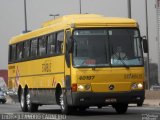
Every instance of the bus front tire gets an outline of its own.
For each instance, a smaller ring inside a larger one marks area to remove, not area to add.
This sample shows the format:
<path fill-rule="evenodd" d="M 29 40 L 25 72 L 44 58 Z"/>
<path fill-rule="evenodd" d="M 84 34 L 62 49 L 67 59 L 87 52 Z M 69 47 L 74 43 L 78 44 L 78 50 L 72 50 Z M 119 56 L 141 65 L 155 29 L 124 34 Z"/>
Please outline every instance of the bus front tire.
<path fill-rule="evenodd" d="M 128 108 L 128 104 L 124 103 L 116 103 L 118 104 L 114 105 L 114 107 L 116 111 L 118 114 L 122 114 L 126 113 Z"/>
<path fill-rule="evenodd" d="M 142 103 L 137 103 L 137 106 L 140 107 L 144 104 Z"/>
<path fill-rule="evenodd" d="M 60 105 L 60 106 L 62 114 L 69 114 L 69 104 L 68 106 L 66 95 L 64 91 L 62 90 L 61 89 L 60 99 L 59 97 L 60 103 L 59 101 Z"/>
<path fill-rule="evenodd" d="M 24 89 L 22 89 L 20 95 L 20 105 L 23 112 L 27 112 L 28 111 L 27 106 L 26 98 L 26 94 Z"/>

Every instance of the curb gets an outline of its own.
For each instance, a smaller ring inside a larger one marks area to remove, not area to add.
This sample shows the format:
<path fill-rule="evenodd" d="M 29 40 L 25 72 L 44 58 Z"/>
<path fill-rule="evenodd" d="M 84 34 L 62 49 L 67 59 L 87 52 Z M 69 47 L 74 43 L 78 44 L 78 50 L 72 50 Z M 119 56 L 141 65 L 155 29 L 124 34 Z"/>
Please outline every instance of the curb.
<path fill-rule="evenodd" d="M 160 99 L 145 99 L 143 105 L 156 107 L 160 107 Z"/>

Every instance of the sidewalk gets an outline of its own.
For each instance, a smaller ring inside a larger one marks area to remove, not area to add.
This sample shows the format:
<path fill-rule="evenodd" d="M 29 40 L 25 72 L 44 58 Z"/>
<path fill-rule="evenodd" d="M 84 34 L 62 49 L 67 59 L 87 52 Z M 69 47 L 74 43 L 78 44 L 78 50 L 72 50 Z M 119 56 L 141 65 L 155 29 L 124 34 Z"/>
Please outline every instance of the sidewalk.
<path fill-rule="evenodd" d="M 146 106 L 144 105 L 156 107 L 160 107 L 160 99 L 145 99 L 143 105 Z"/>

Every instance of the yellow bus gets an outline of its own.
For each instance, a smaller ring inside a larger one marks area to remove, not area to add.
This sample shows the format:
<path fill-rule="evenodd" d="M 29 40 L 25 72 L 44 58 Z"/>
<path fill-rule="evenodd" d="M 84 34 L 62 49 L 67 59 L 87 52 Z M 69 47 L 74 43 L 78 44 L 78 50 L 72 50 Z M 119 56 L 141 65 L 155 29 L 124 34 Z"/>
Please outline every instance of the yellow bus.
<path fill-rule="evenodd" d="M 9 46 L 9 66 L 8 64 L 9 78 L 10 88 L 16 89 L 18 93 L 18 97 L 22 111 L 27 112 L 27 111 L 32 112 L 37 111 L 39 106 L 44 105 L 58 104 L 61 108 L 62 113 L 68 114 L 73 110 L 84 110 L 92 106 L 96 106 L 100 108 L 104 106 L 111 105 L 115 108 L 116 112 L 121 114 L 126 112 L 129 104 L 134 103 L 140 106 L 143 104 L 144 98 L 144 88 L 145 84 L 144 75 L 144 66 L 143 51 L 146 52 L 148 51 L 146 39 L 143 39 L 140 35 L 138 23 L 134 20 L 126 18 L 112 18 L 94 14 L 76 14 L 74 15 L 68 15 L 43 23 L 41 28 L 30 32 L 13 37 L 10 41 Z"/>

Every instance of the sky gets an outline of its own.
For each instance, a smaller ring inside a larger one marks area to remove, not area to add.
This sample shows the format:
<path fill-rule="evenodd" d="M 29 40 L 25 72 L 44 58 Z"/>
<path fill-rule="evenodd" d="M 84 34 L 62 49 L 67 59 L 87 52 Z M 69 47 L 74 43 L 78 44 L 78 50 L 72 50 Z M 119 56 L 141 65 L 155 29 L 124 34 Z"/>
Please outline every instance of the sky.
<path fill-rule="evenodd" d="M 23 0 L 0 0 L 0 69 L 7 69 L 8 63 L 8 48 L 9 40 L 14 36 L 20 34 L 24 31 L 24 5 Z M 40 28 L 42 23 L 53 18 L 50 14 L 60 14 L 60 16 L 71 14 L 75 14 L 79 13 L 79 0 L 26 0 L 27 2 L 27 17 L 28 29 L 30 30 L 34 30 L 38 28 Z M 128 16 L 127 5 L 127 0 L 81 0 L 82 4 L 82 13 L 90 13 L 99 14 L 110 17 L 126 17 Z M 157 35 L 156 26 L 156 15 L 155 0 L 148 0 L 148 4 L 149 36 L 149 49 L 150 57 L 151 61 L 157 63 L 158 61 L 158 43 L 156 39 Z M 131 0 L 132 6 L 132 18 L 138 21 L 142 37 L 146 35 L 145 9 L 145 0 Z"/>

